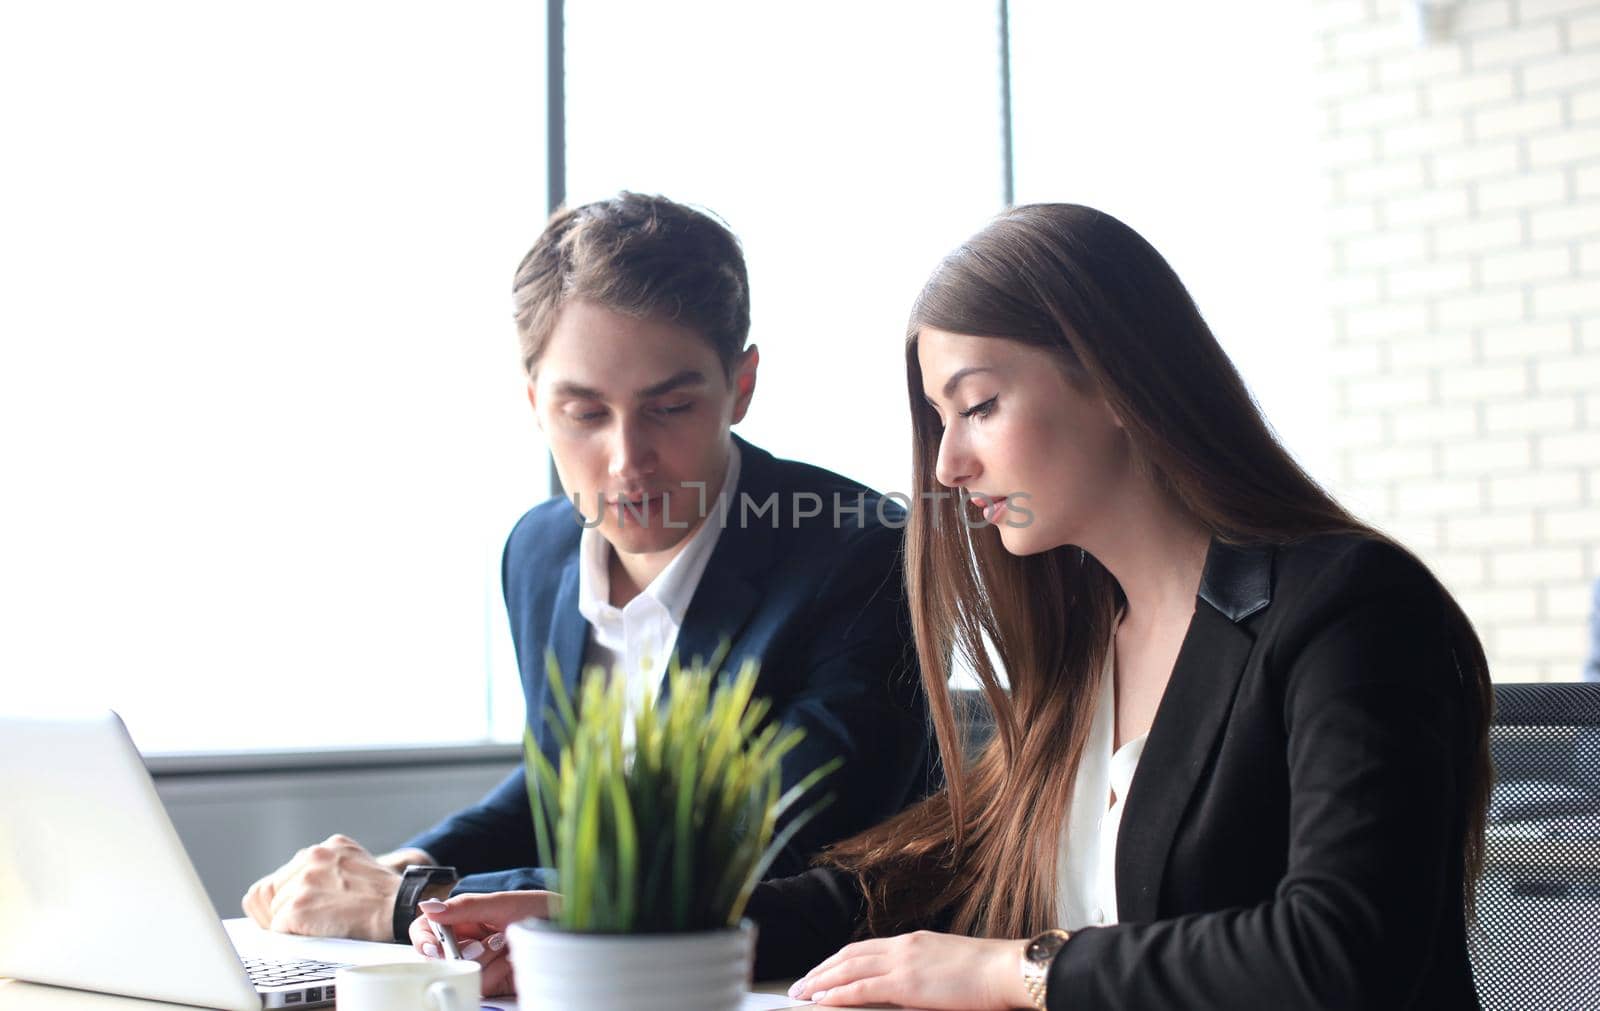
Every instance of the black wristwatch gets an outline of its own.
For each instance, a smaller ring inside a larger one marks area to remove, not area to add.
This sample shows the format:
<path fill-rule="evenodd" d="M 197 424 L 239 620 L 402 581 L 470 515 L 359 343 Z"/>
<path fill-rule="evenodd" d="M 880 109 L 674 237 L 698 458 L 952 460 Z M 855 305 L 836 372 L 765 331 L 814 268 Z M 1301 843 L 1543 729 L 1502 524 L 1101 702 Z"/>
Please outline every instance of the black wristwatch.
<path fill-rule="evenodd" d="M 395 942 L 410 944 L 409 927 L 418 915 L 417 905 L 426 889 L 436 884 L 453 884 L 459 879 L 455 867 L 423 865 L 412 865 L 405 868 L 396 897 L 392 918 L 392 923 Z"/>

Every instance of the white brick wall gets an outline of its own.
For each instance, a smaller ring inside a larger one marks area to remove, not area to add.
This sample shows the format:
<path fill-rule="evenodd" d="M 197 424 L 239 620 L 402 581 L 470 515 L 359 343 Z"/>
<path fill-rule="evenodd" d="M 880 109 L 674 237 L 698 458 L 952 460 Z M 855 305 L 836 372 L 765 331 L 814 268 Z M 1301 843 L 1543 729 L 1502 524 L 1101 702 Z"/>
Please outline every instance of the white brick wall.
<path fill-rule="evenodd" d="M 1600 574 L 1600 0 L 1462 0 L 1443 39 L 1419 41 L 1409 0 L 1313 0 L 1322 58 L 1316 90 L 1325 129 L 1319 150 L 1327 179 L 1328 301 L 1334 324 L 1332 367 L 1338 415 L 1331 429 L 1341 448 L 1337 490 L 1351 507 L 1418 550 L 1459 598 L 1482 632 L 1497 678 L 1561 680 L 1577 677 L 1585 647 L 1590 588 Z"/>

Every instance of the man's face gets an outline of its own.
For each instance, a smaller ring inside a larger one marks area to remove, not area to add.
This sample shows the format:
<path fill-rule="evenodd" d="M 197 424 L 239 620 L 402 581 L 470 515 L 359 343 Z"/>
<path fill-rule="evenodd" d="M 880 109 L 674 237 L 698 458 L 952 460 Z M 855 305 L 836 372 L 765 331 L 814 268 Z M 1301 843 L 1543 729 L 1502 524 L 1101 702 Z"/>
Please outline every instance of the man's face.
<path fill-rule="evenodd" d="M 651 554 L 676 548 L 699 526 L 702 498 L 709 509 L 722 486 L 731 445 L 730 426 L 743 418 L 753 391 L 758 357 L 752 346 L 737 360 L 731 382 L 709 342 L 695 330 L 654 318 L 635 318 L 591 302 L 575 300 L 562 308 L 529 385 L 529 396 L 569 501 L 576 492 L 581 511 L 590 523 L 598 510 L 604 515 L 598 530 L 620 554 Z"/>

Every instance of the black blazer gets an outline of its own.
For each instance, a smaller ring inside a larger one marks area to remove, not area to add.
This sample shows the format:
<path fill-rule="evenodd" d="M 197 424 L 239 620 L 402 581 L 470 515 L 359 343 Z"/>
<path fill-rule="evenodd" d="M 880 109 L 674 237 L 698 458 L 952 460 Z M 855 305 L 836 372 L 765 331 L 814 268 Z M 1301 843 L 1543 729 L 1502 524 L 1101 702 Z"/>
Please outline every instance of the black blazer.
<path fill-rule="evenodd" d="M 931 759 L 928 721 L 910 634 L 901 567 L 904 510 L 855 482 L 820 468 L 780 459 L 736 437 L 741 453 L 740 482 L 722 531 L 684 617 L 674 651 L 685 661 L 711 657 L 725 640 L 730 646 L 724 669 L 735 670 L 747 658 L 761 662 L 755 693 L 772 701 L 771 719 L 805 731 L 805 739 L 782 760 L 784 789 L 835 756 L 846 765 L 817 789 L 834 800 L 794 838 L 773 864 L 772 875 L 800 873 L 820 847 L 883 820 L 928 791 Z M 547 653 L 555 657 L 569 696 L 574 698 L 588 626 L 577 607 L 580 525 L 570 503 L 557 497 L 525 513 L 508 538 L 502 565 L 503 585 L 531 731 L 548 758 L 558 764 L 555 738 L 542 717 L 553 705 L 546 667 Z M 480 802 L 406 842 L 467 874 L 455 890 L 482 892 L 554 886 L 537 859 L 523 767 L 519 767 Z"/>
<path fill-rule="evenodd" d="M 1444 626 L 1444 593 L 1423 566 L 1388 544 L 1352 536 L 1326 536 L 1287 547 L 1243 549 L 1212 543 L 1194 614 L 1128 793 L 1115 856 L 1119 924 L 1076 931 L 1050 967 L 1048 998 L 1050 1008 L 1476 1008 L 1463 913 L 1463 836 L 1472 757 L 1467 727 L 1474 685 L 1457 672 Z M 861 893 L 846 874 L 821 869 L 760 886 L 748 908 L 762 929 L 756 971 L 763 977 L 797 976 L 856 935 L 863 920 Z"/>

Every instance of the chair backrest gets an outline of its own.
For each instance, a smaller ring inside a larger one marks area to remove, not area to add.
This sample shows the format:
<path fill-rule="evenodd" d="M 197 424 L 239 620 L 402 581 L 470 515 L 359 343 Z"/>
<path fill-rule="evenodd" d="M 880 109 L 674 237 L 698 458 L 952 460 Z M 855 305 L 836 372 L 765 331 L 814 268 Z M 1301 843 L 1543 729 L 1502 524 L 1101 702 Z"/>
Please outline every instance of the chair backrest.
<path fill-rule="evenodd" d="M 1488 819 L 1485 871 L 1477 893 L 1477 920 L 1468 931 L 1473 965 L 1481 1002 L 1486 1009 L 1592 1009 L 1600 1007 L 1600 683 L 1496 684 L 1496 710 L 1490 733 L 1496 775 Z"/>
<path fill-rule="evenodd" d="M 1497 1011 L 1551 1011 L 1600 1008 L 1600 683 L 1511 683 L 1495 685 L 1496 709 L 1491 728 L 1491 748 L 1497 774 L 1488 818 L 1485 874 L 1478 888 L 1477 919 L 1468 930 L 1473 968 L 1483 1007 Z M 956 714 L 968 731 L 969 758 L 993 735 L 992 716 L 979 691 L 953 691 Z"/>

